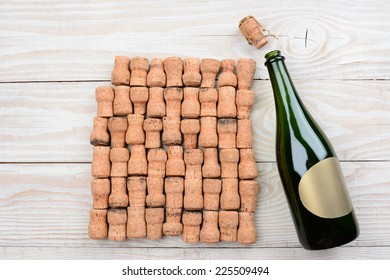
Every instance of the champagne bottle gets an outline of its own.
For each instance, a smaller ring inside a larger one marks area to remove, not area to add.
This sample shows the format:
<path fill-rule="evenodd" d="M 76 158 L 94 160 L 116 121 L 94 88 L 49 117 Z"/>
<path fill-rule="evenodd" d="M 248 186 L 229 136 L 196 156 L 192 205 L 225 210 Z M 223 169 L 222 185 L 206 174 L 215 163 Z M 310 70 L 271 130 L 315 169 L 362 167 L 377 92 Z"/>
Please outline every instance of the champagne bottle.
<path fill-rule="evenodd" d="M 360 232 L 351 201 L 348 193 L 337 157 L 328 139 L 303 104 L 291 80 L 284 62 L 284 58 L 277 49 L 265 55 L 266 60 L 265 64 L 268 70 L 274 94 L 277 121 L 276 136 L 276 152 L 278 169 L 293 218 L 299 240 L 304 248 L 314 250 L 330 248 L 348 243 L 356 238 Z"/>

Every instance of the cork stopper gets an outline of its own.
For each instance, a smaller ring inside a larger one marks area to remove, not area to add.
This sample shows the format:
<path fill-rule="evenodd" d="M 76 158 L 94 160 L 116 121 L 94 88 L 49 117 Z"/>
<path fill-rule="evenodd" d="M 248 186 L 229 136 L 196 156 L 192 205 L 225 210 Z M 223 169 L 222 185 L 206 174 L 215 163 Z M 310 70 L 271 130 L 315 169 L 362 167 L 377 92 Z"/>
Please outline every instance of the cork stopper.
<path fill-rule="evenodd" d="M 236 148 L 236 141 L 237 123 L 236 119 L 218 119 L 218 125 L 217 129 L 219 141 L 218 144 L 219 148 L 224 148 L 231 149 Z"/>
<path fill-rule="evenodd" d="M 156 118 L 161 118 L 165 116 L 165 110 L 164 93 L 164 89 L 160 87 L 151 87 L 153 88 L 149 88 L 149 99 L 147 103 L 147 114 L 149 117 Z"/>
<path fill-rule="evenodd" d="M 257 203 L 257 198 L 259 186 L 257 181 L 253 180 L 240 180 L 239 185 L 239 191 L 241 202 L 241 206 L 240 208 L 242 212 L 255 212 Z"/>
<path fill-rule="evenodd" d="M 218 227 L 218 216 L 219 216 L 217 211 L 210 211 L 204 210 L 203 213 L 203 223 L 202 228 L 200 234 L 200 241 L 206 243 L 214 243 L 219 242 L 220 234 Z"/>
<path fill-rule="evenodd" d="M 237 86 L 237 78 L 235 74 L 234 75 L 235 61 L 234 59 L 225 59 L 221 61 L 220 65 L 221 71 L 218 82 L 219 88 L 227 86 L 230 86 L 234 88 Z"/>
<path fill-rule="evenodd" d="M 132 104 L 130 98 L 130 88 L 127 86 L 118 86 L 114 88 L 114 100 L 113 107 L 114 115 L 117 116 L 127 116 L 127 115 L 132 113 Z"/>
<path fill-rule="evenodd" d="M 200 65 L 200 60 L 197 58 L 186 58 L 183 63 L 184 65 L 184 73 L 182 79 L 183 79 L 183 83 L 185 86 L 192 87 L 197 87 L 201 84 Z"/>
<path fill-rule="evenodd" d="M 201 210 L 203 207 L 203 202 L 202 183 L 202 179 L 200 178 L 185 178 L 184 183 L 184 208 L 187 210 Z"/>
<path fill-rule="evenodd" d="M 235 102 L 236 96 L 235 88 L 230 86 L 226 86 L 224 87 L 220 87 L 219 90 L 219 94 L 217 110 L 218 118 L 235 118 L 236 116 L 236 106 Z"/>
<path fill-rule="evenodd" d="M 248 244 L 255 243 L 256 241 L 256 234 L 257 236 L 254 220 L 254 213 L 243 212 L 239 212 L 239 226 L 237 234 L 237 241 L 240 243 L 244 244 Z"/>
<path fill-rule="evenodd" d="M 184 148 L 187 149 L 193 149 L 197 148 L 198 139 L 198 135 L 200 131 L 200 124 L 198 119 L 185 119 L 181 121 L 181 131 L 183 135 L 184 141 Z"/>
<path fill-rule="evenodd" d="M 131 207 L 145 207 L 146 203 L 146 177 L 140 176 L 133 176 L 127 178 L 127 186 L 129 199 L 129 203 Z"/>
<path fill-rule="evenodd" d="M 192 243 L 196 243 L 200 241 L 200 226 L 202 222 L 202 213 L 198 212 L 189 211 L 185 211 L 182 217 L 183 227 L 182 240 L 185 242 Z"/>
<path fill-rule="evenodd" d="M 147 190 L 148 194 L 146 197 L 146 205 L 149 207 L 160 207 L 164 206 L 165 202 L 165 195 L 163 194 L 164 188 L 164 180 L 163 178 L 153 177 L 147 177 Z"/>
<path fill-rule="evenodd" d="M 242 179 L 253 179 L 257 177 L 258 175 L 257 165 L 255 161 L 254 149 L 240 149 L 240 157 L 239 170 L 238 168 L 239 174 L 239 178 Z"/>
<path fill-rule="evenodd" d="M 202 150 L 198 149 L 186 149 L 184 152 L 184 159 L 186 166 L 186 171 L 185 176 L 186 178 L 197 179 L 202 179 L 202 173 L 201 168 L 203 161 L 203 154 Z"/>
<path fill-rule="evenodd" d="M 110 147 L 102 146 L 94 146 L 93 149 L 93 156 L 92 160 L 91 173 L 93 177 L 98 178 L 108 178 L 110 175 L 111 170 L 110 157 Z"/>
<path fill-rule="evenodd" d="M 125 147 L 126 145 L 126 140 L 125 142 L 127 128 L 128 126 L 127 118 L 121 117 L 111 117 L 108 121 L 108 128 L 110 132 L 111 138 L 111 146 L 112 148 L 116 148 Z"/>
<path fill-rule="evenodd" d="M 199 92 L 199 100 L 201 105 L 200 114 L 201 117 L 216 117 L 217 115 L 217 107 L 218 93 L 216 89 L 214 88 L 201 88 Z"/>
<path fill-rule="evenodd" d="M 93 130 L 90 136 L 90 143 L 95 146 L 108 146 L 110 143 L 110 138 L 108 132 L 108 120 L 107 118 L 99 117 L 95 117 L 93 121 Z"/>
<path fill-rule="evenodd" d="M 222 190 L 220 199 L 220 203 L 221 209 L 226 210 L 236 210 L 240 208 L 240 198 L 238 190 L 238 179 L 222 179 Z"/>
<path fill-rule="evenodd" d="M 218 152 L 217 148 L 205 148 L 203 149 L 204 155 L 204 163 L 202 167 L 202 173 L 204 178 L 218 178 L 220 177 L 221 169 L 218 160 Z"/>
<path fill-rule="evenodd" d="M 147 148 L 157 148 L 161 147 L 161 142 L 160 131 L 161 133 L 163 127 L 162 124 L 162 120 L 157 118 L 148 118 L 144 120 L 143 127 L 145 131 L 146 135 L 145 146 Z"/>
<path fill-rule="evenodd" d="M 107 214 L 107 210 L 105 209 L 91 209 L 90 212 L 90 220 L 88 230 L 88 235 L 90 239 L 95 239 L 99 240 L 103 239 L 107 239 L 108 233 Z"/>
<path fill-rule="evenodd" d="M 183 147 L 181 146 L 168 146 L 168 158 L 166 164 L 166 176 L 185 176 L 185 165 L 183 157 Z"/>
<path fill-rule="evenodd" d="M 219 220 L 220 236 L 220 240 L 222 241 L 233 242 L 237 241 L 237 237 L 238 217 L 238 212 L 236 211 L 220 211 L 219 214 Z"/>
<path fill-rule="evenodd" d="M 128 128 L 126 134 L 126 143 L 129 144 L 144 144 L 145 142 L 145 134 L 143 128 L 143 126 L 144 116 L 139 114 L 130 114 L 127 116 L 128 124 Z"/>
<path fill-rule="evenodd" d="M 201 88 L 213 88 L 215 87 L 215 83 L 216 77 L 219 71 L 219 61 L 215 59 L 207 58 L 201 60 L 200 69 L 202 76 Z"/>
<path fill-rule="evenodd" d="M 183 206 L 183 200 L 184 182 L 183 178 L 179 177 L 169 177 L 165 178 L 165 185 L 166 203 L 166 207 L 169 208 L 181 209 Z"/>
<path fill-rule="evenodd" d="M 148 177 L 163 178 L 165 177 L 165 170 L 167 158 L 167 154 L 165 150 L 160 148 L 155 148 L 157 149 L 150 149 L 147 156 L 148 164 Z"/>
<path fill-rule="evenodd" d="M 221 177 L 224 178 L 238 178 L 238 171 L 239 153 L 238 149 L 220 149 L 220 153 L 221 171 Z"/>
<path fill-rule="evenodd" d="M 166 83 L 166 76 L 164 71 L 163 60 L 158 58 L 153 58 L 151 61 L 150 68 L 149 72 L 147 76 L 147 85 L 149 88 L 154 87 L 165 87 Z"/>
<path fill-rule="evenodd" d="M 201 125 L 200 128 L 200 132 L 198 140 L 199 146 L 207 148 L 214 148 L 218 146 L 217 124 L 217 118 L 215 117 L 201 117 L 200 120 Z"/>
<path fill-rule="evenodd" d="M 183 67 L 183 63 L 180 57 L 169 57 L 165 59 L 163 63 L 167 81 L 166 82 L 166 87 L 179 87 L 183 86 L 182 79 Z"/>
<path fill-rule="evenodd" d="M 129 199 L 127 193 L 126 178 L 120 177 L 115 177 L 111 178 L 111 193 L 109 197 L 109 206 L 113 208 L 127 207 L 128 205 Z"/>
<path fill-rule="evenodd" d="M 215 211 L 219 209 L 220 202 L 221 184 L 221 180 L 219 179 L 203 179 L 203 185 L 204 203 L 203 208 L 207 210 L 213 210 Z"/>
<path fill-rule="evenodd" d="M 164 97 L 166 105 L 166 116 L 169 117 L 176 118 L 180 118 L 181 114 L 181 105 L 183 97 L 183 89 L 181 88 L 176 87 L 172 88 L 165 88 L 164 91 Z"/>
<path fill-rule="evenodd" d="M 252 142 L 252 127 L 251 120 L 249 119 L 241 119 L 237 121 L 237 148 L 247 149 L 251 149 L 253 147 Z"/>
<path fill-rule="evenodd" d="M 97 103 L 97 116 L 100 117 L 109 117 L 113 116 L 113 110 L 114 90 L 109 86 L 100 86 L 102 87 L 97 87 L 95 91 L 95 96 Z"/>
<path fill-rule="evenodd" d="M 130 97 L 134 107 L 134 114 L 138 114 L 142 115 L 146 114 L 146 104 L 149 98 L 149 94 L 148 89 L 147 87 L 131 87 L 130 92 Z"/>
<path fill-rule="evenodd" d="M 250 113 L 254 104 L 255 100 L 255 94 L 253 91 L 249 90 L 238 90 L 237 93 L 236 97 L 237 115 L 237 119 L 249 119 L 250 117 Z"/>
<path fill-rule="evenodd" d="M 184 99 L 182 103 L 181 110 L 181 115 L 183 118 L 187 118 L 194 119 L 199 117 L 200 115 L 200 105 L 198 97 L 199 95 L 199 88 L 190 87 L 186 87 L 185 89 L 184 87 Z"/>
<path fill-rule="evenodd" d="M 240 30 L 247 40 L 249 44 L 254 46 L 257 48 L 259 48 L 263 46 L 268 43 L 268 39 L 267 38 L 262 32 L 264 29 L 258 21 L 252 16 L 247 16 L 240 21 L 239 26 Z"/>
<path fill-rule="evenodd" d="M 165 212 L 166 216 L 166 221 L 163 225 L 163 234 L 167 236 L 176 236 L 181 235 L 183 230 L 183 226 L 181 222 L 182 210 L 181 208 L 166 208 Z"/>
<path fill-rule="evenodd" d="M 137 176 L 146 176 L 148 171 L 148 163 L 146 157 L 146 150 L 144 145 L 133 144 L 131 147 L 131 155 L 128 164 L 128 174 L 132 176 L 136 175 Z"/>
<path fill-rule="evenodd" d="M 256 68 L 256 61 L 252 59 L 246 58 L 239 58 L 237 62 L 236 70 L 237 76 L 237 81 L 238 89 L 241 90 L 247 90 L 251 87 L 254 75 Z"/>
<path fill-rule="evenodd" d="M 111 189 L 110 180 L 108 179 L 93 179 L 91 183 L 91 192 L 93 196 L 93 208 L 96 209 L 107 209 L 108 207 L 108 197 L 110 193 Z"/>
<path fill-rule="evenodd" d="M 180 121 L 180 117 L 164 117 L 163 120 L 163 127 L 162 140 L 163 144 L 167 146 L 174 145 L 181 145 L 182 141 L 182 135 L 180 131 L 180 126 L 181 122 Z"/>
<path fill-rule="evenodd" d="M 111 79 L 111 83 L 114 85 L 129 85 L 130 79 L 130 73 L 129 68 L 130 58 L 125 56 L 116 56 L 115 59 L 114 64 L 114 68 L 112 72 Z"/>
<path fill-rule="evenodd" d="M 130 60 L 131 79 L 130 77 L 130 86 L 141 86 L 146 87 L 147 71 L 148 73 L 149 67 L 149 63 L 147 59 L 143 57 L 135 57 Z"/>
<path fill-rule="evenodd" d="M 123 241 L 125 240 L 127 236 L 126 232 L 127 220 L 127 213 L 126 209 L 109 209 L 108 212 L 107 217 L 109 226 L 108 237 L 109 240 L 118 241 Z"/>
<path fill-rule="evenodd" d="M 129 159 L 129 150 L 126 148 L 112 148 L 110 151 L 111 171 L 111 177 L 127 177 L 128 172 L 128 166 L 127 166 Z"/>
<path fill-rule="evenodd" d="M 147 208 L 145 211 L 145 217 L 147 228 L 147 238 L 151 240 L 158 240 L 162 238 L 163 234 L 164 209 L 165 208 Z"/>
<path fill-rule="evenodd" d="M 127 208 L 127 213 L 128 217 L 127 224 L 127 237 L 130 238 L 141 238 L 146 237 L 146 229 L 145 212 L 145 208 L 143 207 L 134 207 L 132 206 Z"/>

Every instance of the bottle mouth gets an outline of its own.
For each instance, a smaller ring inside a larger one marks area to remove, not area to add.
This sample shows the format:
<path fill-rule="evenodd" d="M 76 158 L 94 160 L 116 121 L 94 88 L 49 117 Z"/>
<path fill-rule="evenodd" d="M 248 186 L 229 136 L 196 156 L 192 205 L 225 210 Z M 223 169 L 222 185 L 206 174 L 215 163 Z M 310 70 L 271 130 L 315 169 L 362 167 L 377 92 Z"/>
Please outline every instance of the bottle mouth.
<path fill-rule="evenodd" d="M 271 63 L 278 60 L 284 60 L 284 58 L 279 50 L 275 50 L 268 52 L 265 56 L 266 61 L 265 64 L 267 67 L 267 64 Z"/>

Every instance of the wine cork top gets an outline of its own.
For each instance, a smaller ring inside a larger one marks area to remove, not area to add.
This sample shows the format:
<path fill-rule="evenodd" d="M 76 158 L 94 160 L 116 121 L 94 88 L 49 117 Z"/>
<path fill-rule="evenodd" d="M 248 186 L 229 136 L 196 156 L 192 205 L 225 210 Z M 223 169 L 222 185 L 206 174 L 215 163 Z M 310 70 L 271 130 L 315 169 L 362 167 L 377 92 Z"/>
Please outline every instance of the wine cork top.
<path fill-rule="evenodd" d="M 264 29 L 260 23 L 252 16 L 246 16 L 240 21 L 239 26 L 240 30 L 245 37 L 249 44 L 254 46 L 257 48 L 259 48 L 263 46 L 268 43 L 268 39 L 267 38 L 262 32 Z"/>

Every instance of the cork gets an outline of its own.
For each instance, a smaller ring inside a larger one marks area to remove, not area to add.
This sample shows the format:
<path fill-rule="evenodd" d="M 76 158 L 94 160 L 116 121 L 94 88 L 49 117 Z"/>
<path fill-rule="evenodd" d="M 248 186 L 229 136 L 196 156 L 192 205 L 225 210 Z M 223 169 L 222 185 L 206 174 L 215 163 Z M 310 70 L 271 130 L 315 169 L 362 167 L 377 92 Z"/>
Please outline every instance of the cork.
<path fill-rule="evenodd" d="M 163 178 L 153 177 L 147 177 L 147 190 L 148 194 L 146 197 L 146 205 L 149 207 L 160 207 L 165 205 L 165 196 L 163 192 L 164 190 L 164 180 Z"/>
<path fill-rule="evenodd" d="M 183 227 L 182 240 L 185 242 L 192 243 L 196 243 L 200 241 L 200 226 L 202 222 L 202 213 L 200 212 L 186 211 L 183 214 L 182 219 Z"/>
<path fill-rule="evenodd" d="M 166 116 L 168 117 L 179 118 L 181 114 L 181 105 L 183 98 L 183 90 L 184 89 L 175 87 L 173 88 L 165 88 L 164 91 L 164 98 L 166 106 Z"/>
<path fill-rule="evenodd" d="M 149 88 L 149 99 L 147 103 L 147 113 L 148 117 L 157 118 L 161 118 L 165 116 L 165 108 L 164 93 L 164 89 L 160 87 L 151 87 L 153 88 Z"/>
<path fill-rule="evenodd" d="M 238 90 L 237 93 L 236 97 L 237 115 L 237 119 L 248 119 L 250 118 L 250 114 L 255 101 L 255 94 L 253 91 L 249 90 Z"/>
<path fill-rule="evenodd" d="M 214 88 L 201 88 L 199 92 L 199 101 L 201 105 L 200 110 L 200 116 L 203 117 L 216 117 L 217 115 L 217 109 L 218 93 L 216 89 Z"/>
<path fill-rule="evenodd" d="M 202 172 L 203 154 L 202 150 L 198 149 L 186 149 L 184 152 L 184 159 L 186 166 L 185 178 L 194 179 L 202 179 Z"/>
<path fill-rule="evenodd" d="M 217 148 L 205 148 L 203 149 L 204 157 L 204 163 L 202 167 L 202 172 L 203 178 L 220 178 L 221 168 L 218 161 L 218 152 Z"/>
<path fill-rule="evenodd" d="M 244 244 L 248 244 L 255 243 L 256 241 L 256 234 L 257 236 L 254 220 L 254 213 L 243 212 L 239 212 L 239 227 L 237 233 L 237 241 L 240 243 Z"/>
<path fill-rule="evenodd" d="M 183 178 L 179 177 L 168 177 L 166 178 L 165 179 L 165 185 L 166 203 L 166 207 L 169 208 L 176 208 L 174 209 L 180 208 L 180 210 L 183 206 L 183 200 L 184 182 Z"/>
<path fill-rule="evenodd" d="M 219 218 L 220 240 L 222 241 L 233 242 L 237 241 L 237 237 L 238 217 L 238 212 L 236 211 L 220 211 L 219 214 Z"/>
<path fill-rule="evenodd" d="M 95 146 L 108 146 L 110 143 L 110 138 L 108 132 L 108 120 L 107 118 L 99 117 L 95 117 L 93 120 L 93 130 L 90 136 L 90 143 Z"/>
<path fill-rule="evenodd" d="M 109 197 L 109 206 L 113 208 L 117 208 L 126 207 L 128 206 L 129 199 L 127 193 L 127 191 L 126 178 L 120 177 L 113 177 L 115 178 L 111 178 L 111 193 Z"/>
<path fill-rule="evenodd" d="M 128 217 L 127 224 L 127 237 L 130 238 L 141 238 L 146 237 L 146 229 L 145 212 L 145 208 L 143 207 L 134 207 L 132 206 L 127 208 L 127 213 Z"/>
<path fill-rule="evenodd" d="M 140 57 L 135 57 L 130 60 L 131 79 L 130 77 L 130 86 L 141 86 L 146 87 L 147 71 L 148 73 L 149 67 L 149 62 L 146 58 Z"/>
<path fill-rule="evenodd" d="M 181 121 L 181 133 L 183 134 L 184 142 L 184 148 L 187 149 L 193 149 L 197 148 L 198 140 L 198 135 L 200 131 L 200 124 L 198 119 L 185 119 Z"/>
<path fill-rule="evenodd" d="M 183 226 L 181 222 L 182 210 L 181 208 L 166 208 L 165 211 L 166 222 L 163 225 L 163 234 L 167 236 L 176 236 L 181 235 L 183 230 Z"/>
<path fill-rule="evenodd" d="M 97 116 L 100 117 L 109 117 L 113 116 L 113 110 L 114 90 L 109 86 L 100 86 L 102 87 L 97 87 L 95 91 L 95 96 L 97 103 Z"/>
<path fill-rule="evenodd" d="M 220 65 L 221 72 L 219 76 L 218 84 L 219 88 L 227 86 L 230 86 L 235 88 L 237 85 L 237 78 L 233 71 L 234 71 L 235 65 L 235 60 L 233 59 L 223 59 L 225 60 L 221 60 Z"/>
<path fill-rule="evenodd" d="M 219 242 L 220 234 L 218 227 L 218 217 L 219 215 L 217 211 L 210 211 L 204 210 L 203 213 L 203 223 L 202 228 L 200 232 L 200 241 L 206 243 L 215 243 Z"/>
<path fill-rule="evenodd" d="M 145 207 L 146 203 L 146 177 L 140 176 L 132 176 L 127 178 L 127 187 L 130 207 Z"/>
<path fill-rule="evenodd" d="M 107 210 L 105 209 L 91 209 L 90 212 L 90 220 L 88 230 L 88 235 L 90 239 L 95 239 L 99 240 L 103 239 L 107 239 L 108 233 L 107 214 Z"/>
<path fill-rule="evenodd" d="M 235 105 L 236 93 L 234 87 L 228 86 L 224 86 L 226 87 L 220 87 L 219 90 L 217 112 L 218 118 L 235 118 L 236 116 L 236 103 Z"/>
<path fill-rule="evenodd" d="M 165 87 L 166 83 L 166 76 L 164 71 L 163 60 L 158 58 L 153 58 L 150 63 L 150 69 L 148 74 L 147 75 L 147 85 L 149 88 L 154 87 Z"/>
<path fill-rule="evenodd" d="M 238 188 L 238 179 L 222 179 L 222 190 L 220 198 L 220 205 L 221 209 L 226 210 L 236 210 L 240 208 L 240 198 Z"/>
<path fill-rule="evenodd" d="M 127 221 L 127 213 L 126 209 L 109 209 L 108 212 L 107 216 L 109 227 L 108 234 L 108 238 L 109 240 L 118 241 L 123 241 L 126 239 L 127 235 L 126 231 Z"/>
<path fill-rule="evenodd" d="M 185 165 L 183 157 L 183 147 L 181 146 L 168 146 L 168 150 L 167 155 L 168 158 L 166 164 L 166 176 L 185 176 Z"/>
<path fill-rule="evenodd" d="M 111 171 L 111 177 L 127 177 L 127 166 L 129 159 L 129 150 L 126 148 L 112 148 L 110 151 Z"/>
<path fill-rule="evenodd" d="M 183 86 L 182 79 L 183 67 L 183 63 L 180 57 L 169 57 L 164 60 L 163 64 L 164 66 L 164 70 L 166 74 L 166 87 L 179 87 Z"/>
<path fill-rule="evenodd" d="M 91 183 L 91 191 L 93 198 L 93 208 L 96 209 L 107 209 L 108 207 L 108 197 L 110 193 L 111 190 L 110 181 L 109 179 L 93 179 Z"/>
<path fill-rule="evenodd" d="M 258 175 L 257 164 L 256 166 L 254 151 L 253 149 L 240 149 L 240 160 L 238 168 L 239 176 L 240 179 L 253 179 L 257 177 Z"/>
<path fill-rule="evenodd" d="M 252 16 L 247 16 L 241 20 L 239 26 L 240 30 L 247 40 L 249 44 L 254 46 L 257 48 L 259 48 L 263 46 L 268 43 L 268 40 L 266 36 L 262 33 L 263 29 L 263 28 L 257 20 Z"/>
<path fill-rule="evenodd" d="M 218 140 L 218 147 L 221 148 L 231 149 L 236 148 L 236 139 L 237 127 L 237 123 L 236 119 L 218 119 L 218 124 L 217 129 L 219 142 Z"/>
<path fill-rule="evenodd" d="M 190 87 L 196 87 L 200 86 L 201 82 L 200 67 L 200 60 L 197 58 L 187 58 L 183 60 L 184 69 L 184 73 L 182 79 L 184 85 Z"/>
<path fill-rule="evenodd" d="M 145 217 L 147 228 L 147 238 L 151 240 L 158 240 L 162 238 L 163 232 L 164 210 L 164 208 L 147 208 L 145 211 Z"/>
<path fill-rule="evenodd" d="M 117 116 L 127 116 L 127 115 L 132 113 L 132 104 L 130 98 L 130 88 L 127 86 L 118 86 L 114 88 L 114 98 L 113 107 L 114 115 Z"/>
<path fill-rule="evenodd" d="M 252 59 L 246 58 L 239 58 L 237 62 L 236 70 L 237 76 L 237 86 L 239 90 L 247 90 L 251 87 L 254 75 L 256 68 L 256 61 Z"/>
<path fill-rule="evenodd" d="M 224 178 L 238 178 L 238 171 L 239 153 L 238 149 L 220 149 L 220 154 L 219 154 L 221 165 L 221 177 Z"/>
<path fill-rule="evenodd" d="M 162 120 L 158 118 L 148 118 L 144 120 L 143 126 L 146 136 L 145 143 L 145 147 L 148 148 L 157 148 L 161 147 L 161 139 L 160 134 L 162 130 Z"/>
<path fill-rule="evenodd" d="M 133 104 L 134 109 L 133 110 L 134 114 L 138 114 L 142 115 L 146 114 L 146 105 L 149 98 L 149 92 L 147 87 L 131 87 L 130 92 L 130 97 Z"/>
<path fill-rule="evenodd" d="M 219 71 L 219 62 L 218 60 L 209 58 L 206 58 L 201 60 L 200 69 L 202 77 L 201 86 L 203 88 L 213 88 L 215 87 L 215 83 L 216 77 Z"/>
<path fill-rule="evenodd" d="M 184 208 L 187 210 L 201 210 L 203 207 L 203 203 L 202 184 L 202 179 L 200 178 L 194 178 L 196 179 L 189 178 L 185 178 L 184 183 Z"/>
<path fill-rule="evenodd" d="M 201 117 L 200 120 L 200 131 L 198 140 L 198 144 L 200 147 L 209 148 L 216 148 L 218 145 L 217 124 L 217 118 L 215 117 Z"/>
<path fill-rule="evenodd" d="M 111 83 L 114 85 L 129 85 L 130 79 L 130 72 L 129 68 L 130 58 L 125 56 L 116 56 L 115 59 L 114 64 L 114 68 L 111 75 Z"/>
<path fill-rule="evenodd" d="M 207 210 L 213 210 L 215 211 L 219 209 L 220 202 L 221 184 L 221 180 L 219 179 L 203 179 L 203 187 L 204 203 L 203 208 Z"/>
<path fill-rule="evenodd" d="M 181 115 L 183 118 L 187 118 L 191 119 L 198 118 L 200 115 L 199 91 L 199 88 L 190 87 L 186 87 L 185 89 L 184 87 L 184 97 L 181 108 Z"/>
<path fill-rule="evenodd" d="M 180 117 L 164 117 L 163 120 L 163 127 L 162 140 L 163 144 L 167 146 L 174 145 L 181 145 L 182 141 L 182 135 L 180 131 L 180 126 L 181 122 L 180 121 Z"/>
<path fill-rule="evenodd" d="M 259 186 L 257 181 L 253 180 L 240 180 L 239 184 L 240 204 L 240 210 L 243 212 L 255 212 L 257 203 L 257 198 Z"/>
<path fill-rule="evenodd" d="M 167 158 L 167 154 L 165 150 L 160 148 L 155 148 L 157 149 L 150 149 L 147 156 L 148 164 L 148 177 L 163 178 L 165 177 L 165 170 Z"/>
<path fill-rule="evenodd" d="M 110 159 L 110 147 L 102 146 L 94 146 L 93 149 L 93 156 L 92 160 L 91 173 L 93 177 L 98 178 L 108 178 L 110 175 L 111 168 Z"/>
<path fill-rule="evenodd" d="M 111 147 L 114 148 L 118 148 L 125 147 L 126 145 L 126 133 L 128 125 L 127 118 L 123 117 L 110 117 L 108 121 L 108 128 L 110 132 L 111 138 Z"/>
<path fill-rule="evenodd" d="M 251 149 L 252 147 L 252 129 L 251 120 L 249 119 L 241 119 L 237 121 L 237 148 L 247 149 Z"/>
<path fill-rule="evenodd" d="M 144 145 L 140 144 L 141 145 L 135 144 L 131 146 L 131 155 L 128 164 L 128 175 L 132 176 L 136 175 L 137 176 L 146 176 L 148 171 L 148 164 L 146 156 L 146 150 Z"/>
<path fill-rule="evenodd" d="M 126 143 L 129 144 L 144 144 L 145 142 L 145 134 L 143 128 L 143 126 L 144 116 L 139 114 L 130 114 L 127 116 L 128 124 L 128 128 L 126 134 Z"/>

